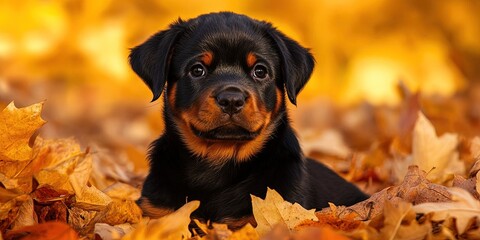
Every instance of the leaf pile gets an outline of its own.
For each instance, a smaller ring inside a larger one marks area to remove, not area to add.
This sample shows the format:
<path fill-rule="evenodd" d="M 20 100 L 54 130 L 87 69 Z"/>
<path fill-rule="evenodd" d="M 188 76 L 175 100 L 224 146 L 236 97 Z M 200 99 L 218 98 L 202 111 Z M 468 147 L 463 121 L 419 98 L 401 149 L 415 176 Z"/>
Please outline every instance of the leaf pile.
<path fill-rule="evenodd" d="M 296 203 L 287 202 L 273 189 L 268 189 L 265 200 L 252 196 L 253 213 L 256 226 L 248 224 L 237 230 L 230 230 L 226 224 L 197 221 L 189 216 L 202 202 L 191 201 L 173 213 L 159 219 L 144 218 L 135 201 L 140 195 L 138 183 L 139 176 L 129 171 L 121 171 L 123 162 L 113 160 L 100 150 L 82 149 L 73 138 L 50 140 L 37 137 L 37 130 L 46 123 L 41 117 L 43 103 L 18 109 L 11 102 L 0 114 L 0 183 L 0 229 L 4 239 L 237 239 L 277 239 L 281 238 L 304 239 L 469 239 L 480 238 L 480 179 L 480 161 L 475 162 L 480 155 L 480 137 L 467 138 L 457 133 L 438 134 L 433 124 L 416 108 L 405 113 L 411 125 L 403 135 L 395 135 L 385 143 L 375 143 L 365 151 L 353 150 L 333 128 L 320 137 L 318 142 L 307 142 L 307 152 L 328 163 L 347 178 L 373 194 L 369 199 L 349 207 L 330 204 L 330 208 L 306 210 Z M 333 150 L 325 147 L 328 142 L 337 146 Z"/>

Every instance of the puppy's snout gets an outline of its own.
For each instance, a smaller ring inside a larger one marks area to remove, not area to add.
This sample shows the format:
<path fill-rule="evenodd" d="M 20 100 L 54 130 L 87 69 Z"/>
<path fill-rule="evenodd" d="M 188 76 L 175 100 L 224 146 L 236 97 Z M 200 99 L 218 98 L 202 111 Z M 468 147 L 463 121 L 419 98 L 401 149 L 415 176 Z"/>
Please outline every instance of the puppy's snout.
<path fill-rule="evenodd" d="M 218 93 L 215 98 L 218 105 L 222 110 L 224 112 L 230 115 L 236 114 L 237 113 L 241 111 L 245 105 L 245 103 L 247 96 L 240 88 L 231 86 L 226 88 Z"/>

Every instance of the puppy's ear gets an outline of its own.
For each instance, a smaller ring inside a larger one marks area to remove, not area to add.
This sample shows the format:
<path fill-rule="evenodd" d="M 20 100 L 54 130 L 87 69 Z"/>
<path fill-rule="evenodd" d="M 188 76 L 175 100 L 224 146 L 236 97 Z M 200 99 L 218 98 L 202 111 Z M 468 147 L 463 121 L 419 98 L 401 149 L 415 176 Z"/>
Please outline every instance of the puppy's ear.
<path fill-rule="evenodd" d="M 315 61 L 311 53 L 306 49 L 301 46 L 295 41 L 289 38 L 282 33 L 272 27 L 270 27 L 268 31 L 269 35 L 274 41 L 280 54 L 282 67 L 283 78 L 288 97 L 292 104 L 296 105 L 296 98 L 298 94 L 306 84 L 310 77 L 314 67 Z"/>
<path fill-rule="evenodd" d="M 132 49 L 129 58 L 130 64 L 135 73 L 143 80 L 153 93 L 153 97 L 152 101 L 154 101 L 160 97 L 164 88 L 168 75 L 169 64 L 170 56 L 172 52 L 174 44 L 184 30 L 182 26 L 182 19 L 171 25 L 169 29 L 157 33 L 149 38 L 148 40 Z"/>

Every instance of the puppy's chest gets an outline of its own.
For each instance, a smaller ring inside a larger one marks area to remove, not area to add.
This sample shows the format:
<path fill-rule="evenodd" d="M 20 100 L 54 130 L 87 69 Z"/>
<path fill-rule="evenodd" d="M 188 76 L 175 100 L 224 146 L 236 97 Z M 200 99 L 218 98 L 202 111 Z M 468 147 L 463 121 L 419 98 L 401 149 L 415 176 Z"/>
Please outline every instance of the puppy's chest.
<path fill-rule="evenodd" d="M 185 169 L 186 185 L 193 190 L 206 191 L 214 191 L 217 189 L 224 189 L 236 184 L 237 182 L 241 181 L 244 176 L 237 170 L 233 169 L 229 166 L 218 167 L 205 165 L 201 164 L 193 164 Z"/>

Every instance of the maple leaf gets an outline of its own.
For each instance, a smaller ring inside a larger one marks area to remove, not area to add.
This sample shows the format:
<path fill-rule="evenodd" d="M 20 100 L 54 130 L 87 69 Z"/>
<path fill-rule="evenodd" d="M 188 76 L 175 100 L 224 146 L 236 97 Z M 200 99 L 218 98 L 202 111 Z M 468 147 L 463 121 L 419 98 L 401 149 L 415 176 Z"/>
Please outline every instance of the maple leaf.
<path fill-rule="evenodd" d="M 191 237 L 191 233 L 188 229 L 191 219 L 190 218 L 191 213 L 199 207 L 200 203 L 199 201 L 191 201 L 186 204 L 176 211 L 170 214 L 158 219 L 152 220 L 147 224 L 139 224 L 135 230 L 131 232 L 122 239 L 125 240 L 148 240 L 167 239 L 165 240 L 187 239 Z"/>
<path fill-rule="evenodd" d="M 37 130 L 46 123 L 40 116 L 43 107 L 43 103 L 39 103 L 23 108 L 18 109 L 15 106 L 13 101 L 0 113 L 0 133 L 3 133 L 0 137 L 0 160 L 21 161 L 26 161 L 31 159 L 32 155 L 32 149 L 29 145 L 30 140 Z"/>
<path fill-rule="evenodd" d="M 463 162 L 459 160 L 459 156 L 456 150 L 458 143 L 458 138 L 457 134 L 447 133 L 438 138 L 432 123 L 420 112 L 414 128 L 413 137 L 412 155 L 413 159 L 413 164 L 419 166 L 420 169 L 430 173 L 426 177 L 433 182 L 441 183 L 451 178 L 453 174 L 464 174 L 465 170 L 465 167 Z"/>
<path fill-rule="evenodd" d="M 318 221 L 318 219 L 315 213 L 315 209 L 307 210 L 297 203 L 292 204 L 284 200 L 279 193 L 269 188 L 268 187 L 265 200 L 252 195 L 251 194 L 252 202 L 253 214 L 257 224 L 256 230 L 261 237 L 272 229 L 276 225 L 282 225 L 287 227 L 288 229 L 292 230 L 300 223 L 307 220 Z"/>
<path fill-rule="evenodd" d="M 450 217 L 456 218 L 456 226 L 459 233 L 460 234 L 464 233 L 467 229 L 468 225 L 472 218 L 480 216 L 480 202 L 477 200 L 469 193 L 465 190 L 460 188 L 450 188 L 449 191 L 452 195 L 452 202 L 423 203 L 415 206 L 412 208 L 418 213 L 433 213 L 432 220 L 437 221 L 441 220 L 445 220 Z"/>

